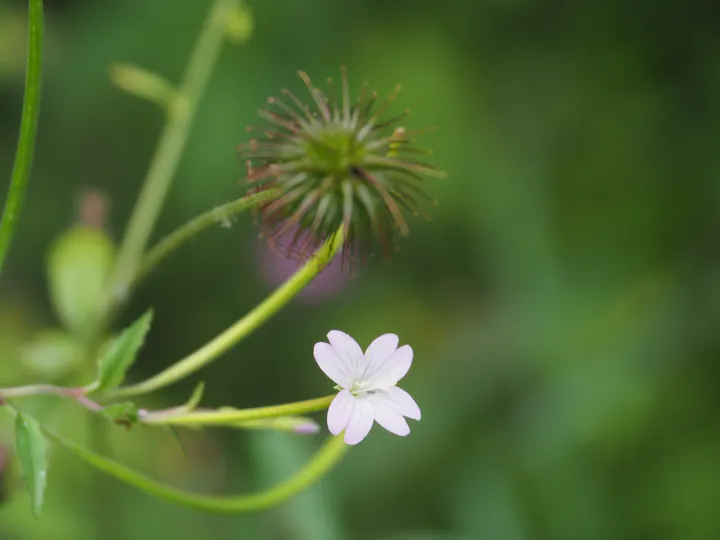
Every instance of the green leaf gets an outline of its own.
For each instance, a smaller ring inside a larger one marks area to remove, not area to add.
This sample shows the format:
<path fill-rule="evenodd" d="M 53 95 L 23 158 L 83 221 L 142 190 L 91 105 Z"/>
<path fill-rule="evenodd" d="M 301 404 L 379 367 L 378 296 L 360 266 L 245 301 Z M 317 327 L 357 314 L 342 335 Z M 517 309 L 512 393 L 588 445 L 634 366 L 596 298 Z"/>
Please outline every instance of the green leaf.
<path fill-rule="evenodd" d="M 138 410 L 135 404 L 131 402 L 124 402 L 110 405 L 106 407 L 101 411 L 101 415 L 115 423 L 130 429 L 131 427 L 139 422 L 139 415 Z"/>
<path fill-rule="evenodd" d="M 24 483 L 30 497 L 33 513 L 38 515 L 42 506 L 46 484 L 47 461 L 46 452 L 46 442 L 39 425 L 34 418 L 17 412 L 15 422 L 16 447 Z"/>
<path fill-rule="evenodd" d="M 82 225 L 78 225 L 71 228 L 61 234 L 52 245 L 49 255 L 47 272 L 51 300 L 56 313 L 69 331 L 84 336 L 91 332 L 100 314 L 100 310 L 107 291 L 108 282 L 115 260 L 115 246 L 107 233 L 101 230 Z"/>
<path fill-rule="evenodd" d="M 144 315 L 135 322 L 113 341 L 101 357 L 98 364 L 98 380 L 89 387 L 87 391 L 101 391 L 117 387 L 124 381 L 127 370 L 133 364 L 150 328 L 153 314 L 149 309 Z"/>

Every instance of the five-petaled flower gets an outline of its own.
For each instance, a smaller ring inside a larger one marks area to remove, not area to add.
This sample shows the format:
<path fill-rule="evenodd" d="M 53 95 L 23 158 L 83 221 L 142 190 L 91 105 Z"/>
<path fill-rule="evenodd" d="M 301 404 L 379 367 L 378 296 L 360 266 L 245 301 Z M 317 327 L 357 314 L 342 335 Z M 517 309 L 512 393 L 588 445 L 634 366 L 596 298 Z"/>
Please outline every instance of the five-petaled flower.
<path fill-rule="evenodd" d="M 409 435 L 410 429 L 404 417 L 420 421 L 421 415 L 419 407 L 409 394 L 395 385 L 409 371 L 413 357 L 413 350 L 408 344 L 398 348 L 399 338 L 393 334 L 384 334 L 373 341 L 364 353 L 355 340 L 344 332 L 333 330 L 328 333 L 329 343 L 323 342 L 317 343 L 314 348 L 314 358 L 324 373 L 338 385 L 339 392 L 329 407 L 327 421 L 330 432 L 336 436 L 345 430 L 344 441 L 352 446 L 363 440 L 369 432 L 374 421 L 392 433 L 402 436 Z"/>

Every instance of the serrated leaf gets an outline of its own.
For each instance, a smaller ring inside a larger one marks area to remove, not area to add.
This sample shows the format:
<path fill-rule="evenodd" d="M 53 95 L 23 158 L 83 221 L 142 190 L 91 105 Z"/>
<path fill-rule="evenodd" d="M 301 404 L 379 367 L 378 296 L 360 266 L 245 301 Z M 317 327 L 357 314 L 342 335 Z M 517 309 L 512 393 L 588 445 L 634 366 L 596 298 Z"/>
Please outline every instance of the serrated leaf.
<path fill-rule="evenodd" d="M 30 497 L 33 514 L 38 515 L 43 504 L 47 469 L 46 442 L 39 425 L 34 418 L 17 412 L 15 422 L 16 448 L 25 487 Z"/>
<path fill-rule="evenodd" d="M 124 402 L 110 405 L 106 407 L 101 411 L 101 415 L 115 423 L 130 429 L 131 427 L 139 422 L 139 415 L 138 410 L 135 404 L 131 402 Z"/>
<path fill-rule="evenodd" d="M 98 363 L 98 380 L 87 389 L 90 391 L 101 391 L 117 387 L 124 381 L 127 370 L 133 364 L 150 328 L 153 314 L 149 309 L 145 314 L 124 331 L 108 346 Z"/>

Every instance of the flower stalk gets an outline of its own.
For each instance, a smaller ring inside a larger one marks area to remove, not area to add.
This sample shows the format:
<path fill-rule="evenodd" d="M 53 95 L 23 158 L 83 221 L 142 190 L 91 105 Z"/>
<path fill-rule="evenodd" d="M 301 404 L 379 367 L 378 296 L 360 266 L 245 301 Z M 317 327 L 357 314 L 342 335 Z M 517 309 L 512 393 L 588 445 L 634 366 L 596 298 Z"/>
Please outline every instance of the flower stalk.
<path fill-rule="evenodd" d="M 130 289 L 134 289 L 138 283 L 170 255 L 185 243 L 201 232 L 215 225 L 229 223 L 234 216 L 242 212 L 268 202 L 276 197 L 280 192 L 273 190 L 263 192 L 241 198 L 213 209 L 196 217 L 173 232 L 148 251 L 129 283 Z"/>
<path fill-rule="evenodd" d="M 123 301 L 127 295 L 129 284 L 139 265 L 163 205 L 186 143 L 199 104 L 220 54 L 227 32 L 227 20 L 240 6 L 240 0 L 216 0 L 205 22 L 190 58 L 186 72 L 173 98 L 167 121 L 122 241 L 110 293 L 111 297 L 108 301 L 111 305 Z"/>
<path fill-rule="evenodd" d="M 99 412 L 103 410 L 103 406 L 91 400 L 87 397 L 86 392 L 83 388 L 68 388 L 45 384 L 32 385 L 0 389 L 0 404 L 4 403 L 6 399 L 12 399 L 43 395 L 50 395 L 70 399 L 87 409 L 93 412 Z"/>
<path fill-rule="evenodd" d="M 195 509 L 216 513 L 230 514 L 265 510 L 281 503 L 311 486 L 329 472 L 340 460 L 349 448 L 340 437 L 329 437 L 312 458 L 301 470 L 284 482 L 266 490 L 254 494 L 224 497 L 197 495 L 166 486 L 58 435 L 45 431 L 47 437 L 95 468 L 150 495 L 163 500 Z"/>
<path fill-rule="evenodd" d="M 202 425 L 206 426 L 215 425 L 230 425 L 273 418 L 311 413 L 327 409 L 335 395 L 323 397 L 304 401 L 273 406 L 244 409 L 239 410 L 230 408 L 213 411 L 201 410 L 177 413 L 173 411 L 149 413 L 142 416 L 142 423 L 150 425 L 162 425 L 185 426 L 189 427 Z"/>
<path fill-rule="evenodd" d="M 292 299 L 318 274 L 326 267 L 343 246 L 343 235 L 341 230 L 329 238 L 324 244 L 295 274 L 254 309 L 230 327 L 194 352 L 158 374 L 140 383 L 109 392 L 109 397 L 116 398 L 145 394 L 162 388 L 178 381 L 206 366 L 247 336 L 278 311 Z"/>

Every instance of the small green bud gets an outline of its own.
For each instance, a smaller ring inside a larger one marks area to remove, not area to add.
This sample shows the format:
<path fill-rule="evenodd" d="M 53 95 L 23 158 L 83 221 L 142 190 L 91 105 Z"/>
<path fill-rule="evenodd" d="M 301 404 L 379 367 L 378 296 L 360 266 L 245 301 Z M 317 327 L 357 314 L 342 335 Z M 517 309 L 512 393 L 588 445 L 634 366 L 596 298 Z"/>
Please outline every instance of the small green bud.
<path fill-rule="evenodd" d="M 123 91 L 135 96 L 158 104 L 168 108 L 175 94 L 175 89 L 171 83 L 159 75 L 133 65 L 127 64 L 114 64 L 110 70 L 110 78 L 113 84 Z"/>
<path fill-rule="evenodd" d="M 250 40 L 254 29 L 254 22 L 252 12 L 245 6 L 239 6 L 232 11 L 227 18 L 226 27 L 226 36 L 232 41 L 238 44 L 243 44 Z"/>
<path fill-rule="evenodd" d="M 51 300 L 56 313 L 68 330 L 83 337 L 91 329 L 99 312 L 108 284 L 115 257 L 115 246 L 105 231 L 77 224 L 61 234 L 51 248 L 48 260 L 48 278 Z"/>
<path fill-rule="evenodd" d="M 423 177 L 445 177 L 444 173 L 415 159 L 415 155 L 431 153 L 414 147 L 414 133 L 396 125 L 408 115 L 408 111 L 384 120 L 383 114 L 397 96 L 400 87 L 383 103 L 376 107 L 377 94 L 368 92 L 365 84 L 357 101 L 351 103 L 347 73 L 342 69 L 341 98 L 330 97 L 312 84 L 306 73 L 299 73 L 313 100 L 313 106 L 308 106 L 288 90 L 282 90 L 289 103 L 272 96 L 268 101 L 272 109 L 260 111 L 260 115 L 274 125 L 269 129 L 264 129 L 261 136 L 239 147 L 241 157 L 246 160 L 248 168 L 247 180 L 251 192 L 278 187 L 282 195 L 261 208 L 262 233 L 275 241 L 290 231 L 294 231 L 286 253 L 304 256 L 343 226 L 345 237 L 344 253 L 352 255 L 355 244 L 367 245 L 370 240 L 380 244 L 388 257 L 398 235 L 406 235 L 409 229 L 403 213 L 423 214 L 423 202 L 433 201 L 423 190 Z"/>

